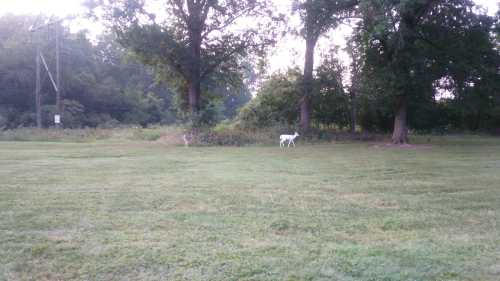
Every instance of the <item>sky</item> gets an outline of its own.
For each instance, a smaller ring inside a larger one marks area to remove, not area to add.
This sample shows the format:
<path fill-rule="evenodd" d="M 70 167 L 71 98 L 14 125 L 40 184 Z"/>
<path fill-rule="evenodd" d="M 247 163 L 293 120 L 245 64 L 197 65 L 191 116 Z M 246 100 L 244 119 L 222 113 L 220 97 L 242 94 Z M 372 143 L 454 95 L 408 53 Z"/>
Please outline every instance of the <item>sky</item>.
<path fill-rule="evenodd" d="M 0 0 L 0 15 L 8 13 L 17 14 L 30 14 L 37 15 L 41 13 L 47 15 L 54 15 L 59 17 L 63 17 L 73 15 L 81 15 L 85 10 L 82 5 L 83 0 Z M 269 72 L 284 71 L 289 67 L 302 66 L 305 49 L 305 43 L 301 40 L 291 36 L 283 37 L 272 52 L 270 59 Z M 347 65 L 349 61 L 347 54 L 342 49 L 346 42 L 346 38 L 350 33 L 350 28 L 344 25 L 330 32 L 327 37 L 320 38 L 316 54 L 316 62 L 318 62 L 322 54 L 326 52 L 334 45 L 340 46 L 340 50 L 338 55 L 343 64 Z M 86 29 L 97 34 L 101 29 L 100 25 L 81 18 L 78 18 L 71 21 L 70 28 L 74 31 Z M 487 9 L 488 14 L 493 15 L 497 11 L 500 0 L 474 0 L 477 4 L 482 6 Z M 280 12 L 288 14 L 291 8 L 291 0 L 272 0 Z M 298 18 L 293 18 L 289 21 L 293 24 L 299 24 Z"/>
<path fill-rule="evenodd" d="M 19 14 L 36 14 L 43 13 L 45 14 L 62 16 L 70 14 L 77 14 L 83 11 L 81 4 L 84 0 L 0 0 L 0 8 L 1 6 L 0 14 L 10 13 Z M 488 14 L 494 14 L 498 7 L 500 1 L 496 0 L 473 0 L 478 4 L 488 8 Z M 286 8 L 290 6 L 291 0 L 272 0 L 279 8 Z"/>

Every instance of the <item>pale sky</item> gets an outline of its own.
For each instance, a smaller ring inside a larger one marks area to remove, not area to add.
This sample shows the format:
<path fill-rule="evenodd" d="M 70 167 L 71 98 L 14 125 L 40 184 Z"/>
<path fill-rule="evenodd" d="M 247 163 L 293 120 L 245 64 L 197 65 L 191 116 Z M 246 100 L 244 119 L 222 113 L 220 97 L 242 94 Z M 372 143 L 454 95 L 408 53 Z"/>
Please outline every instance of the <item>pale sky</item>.
<path fill-rule="evenodd" d="M 8 13 L 17 14 L 30 14 L 37 15 L 41 13 L 47 15 L 54 15 L 60 17 L 64 17 L 70 15 L 81 15 L 84 10 L 81 3 L 85 0 L 0 0 L 0 15 Z M 272 55 L 270 61 L 270 72 L 281 70 L 283 71 L 290 67 L 298 66 L 302 69 L 305 45 L 304 41 L 288 35 L 279 42 Z M 345 46 L 345 39 L 350 33 L 350 28 L 346 26 L 341 27 L 329 33 L 327 38 L 320 39 L 317 51 L 316 65 L 318 65 L 321 54 L 327 50 L 333 45 L 337 45 L 341 47 Z M 81 18 L 78 18 L 71 21 L 71 29 L 74 31 L 84 29 L 94 31 L 100 29 L 99 24 L 93 23 Z M 498 8 L 499 0 L 473 0 L 478 4 L 482 6 L 486 9 L 488 14 L 493 15 Z M 291 0 L 272 0 L 281 12 L 288 14 L 291 8 Z M 348 63 L 348 57 L 346 53 L 341 50 L 339 57 L 344 63 Z M 300 24 L 297 18 L 293 18 L 288 21 L 292 24 Z"/>

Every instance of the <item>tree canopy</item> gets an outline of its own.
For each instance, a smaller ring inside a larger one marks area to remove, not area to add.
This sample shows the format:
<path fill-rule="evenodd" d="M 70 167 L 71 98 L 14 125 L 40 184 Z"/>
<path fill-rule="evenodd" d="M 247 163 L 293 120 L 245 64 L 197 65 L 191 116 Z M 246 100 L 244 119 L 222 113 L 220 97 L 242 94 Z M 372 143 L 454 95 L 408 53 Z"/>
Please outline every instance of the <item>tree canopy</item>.
<path fill-rule="evenodd" d="M 206 92 L 212 84 L 241 84 L 245 78 L 243 69 L 245 58 L 262 55 L 273 40 L 265 31 L 270 31 L 271 12 L 267 7 L 269 1 L 255 0 L 226 0 L 222 1 L 208 0 L 173 0 L 165 1 L 162 8 L 166 13 L 164 21 L 157 20 L 157 15 L 146 10 L 145 1 L 133 0 L 121 1 L 88 1 L 87 5 L 92 9 L 101 8 L 105 11 L 105 18 L 116 34 L 120 43 L 134 52 L 144 63 L 161 69 L 163 79 L 172 85 L 177 85 L 176 91 L 183 97 L 186 106 L 193 113 L 197 113 L 202 107 L 202 93 Z M 256 16 L 259 20 L 255 21 Z"/>
<path fill-rule="evenodd" d="M 451 79 L 453 86 L 448 89 L 453 92 L 455 101 L 459 102 L 463 97 L 467 87 L 478 89 L 480 85 L 499 85 L 492 78 L 498 75 L 498 52 L 494 50 L 490 38 L 493 22 L 491 17 L 474 13 L 472 2 L 467 0 L 425 1 L 416 0 L 406 1 L 367 0 L 360 3 L 360 12 L 363 18 L 357 30 L 360 34 L 358 38 L 364 54 L 363 85 L 366 93 L 386 96 L 393 105 L 394 127 L 392 139 L 394 143 L 404 143 L 408 141 L 407 134 L 408 130 L 407 121 L 408 108 L 417 105 L 421 105 L 433 100 L 438 92 L 436 83 L 442 79 Z M 482 93 L 493 92 L 482 89 Z"/>
<path fill-rule="evenodd" d="M 300 126 L 303 131 L 307 131 L 310 127 L 311 103 L 311 98 L 313 90 L 314 54 L 319 37 L 331 29 L 336 28 L 342 21 L 351 17 L 359 0 L 342 0 L 338 1 L 318 0 L 306 0 L 302 1 L 294 0 L 294 10 L 298 12 L 302 21 L 302 26 L 299 32 L 304 39 L 306 44 L 303 79 L 303 93 L 300 102 Z"/>
<path fill-rule="evenodd" d="M 143 65 L 126 49 L 116 42 L 116 38 L 111 34 L 104 34 L 92 43 L 85 33 L 71 34 L 67 28 L 61 27 L 61 57 L 63 101 L 63 127 L 76 127 L 115 126 L 121 123 L 146 126 L 152 124 L 167 124 L 176 122 L 182 118 L 175 96 L 169 85 L 158 78 L 158 73 L 151 67 Z M 28 16 L 15 16 L 7 15 L 0 18 L 0 128 L 10 128 L 35 125 L 35 100 L 34 93 L 36 44 L 39 43 L 49 66 L 53 71 L 55 62 L 54 43 L 54 27 L 43 28 L 37 36 L 29 32 L 29 27 L 47 19 Z M 234 116 L 236 110 L 250 98 L 250 93 L 241 85 L 229 88 L 220 86 L 225 89 L 211 94 L 216 112 L 206 118 L 216 118 L 214 122 Z M 42 72 L 42 101 L 43 127 L 52 126 L 53 115 L 55 111 L 55 95 L 46 72 Z"/>

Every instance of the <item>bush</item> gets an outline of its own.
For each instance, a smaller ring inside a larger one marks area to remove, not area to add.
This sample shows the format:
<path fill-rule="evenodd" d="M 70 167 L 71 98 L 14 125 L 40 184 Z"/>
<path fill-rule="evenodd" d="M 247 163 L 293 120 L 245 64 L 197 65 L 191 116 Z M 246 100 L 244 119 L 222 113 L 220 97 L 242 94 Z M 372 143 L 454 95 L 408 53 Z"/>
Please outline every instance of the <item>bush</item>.
<path fill-rule="evenodd" d="M 256 143 L 256 139 L 249 133 L 243 130 L 239 130 L 232 125 L 227 123 L 222 123 L 211 129 L 206 130 L 200 133 L 197 137 L 198 144 L 203 145 L 217 145 L 240 146 L 247 145 Z"/>
<path fill-rule="evenodd" d="M 153 141 L 159 140 L 163 134 L 162 128 L 138 128 L 133 131 L 133 135 L 132 139 L 138 140 Z"/>
<path fill-rule="evenodd" d="M 293 127 L 283 125 L 279 125 L 271 127 L 256 129 L 245 129 L 238 126 L 238 124 L 222 123 L 213 128 L 197 131 L 194 135 L 192 145 L 219 145 L 228 146 L 263 145 L 278 145 L 280 134 L 291 134 L 297 130 Z M 305 142 L 310 143 L 327 142 L 341 140 L 372 140 L 372 138 L 365 135 L 354 136 L 348 133 L 341 132 L 331 129 L 313 129 L 306 135 L 300 135 L 296 142 Z"/>
<path fill-rule="evenodd" d="M 250 130 L 240 128 L 233 123 L 223 122 L 212 128 L 196 128 L 186 129 L 186 127 L 172 126 L 156 126 L 147 128 L 143 128 L 138 126 L 133 127 L 127 126 L 110 129 L 97 128 L 75 129 L 58 129 L 52 128 L 48 129 L 26 128 L 22 128 L 10 130 L 0 131 L 0 141 L 30 141 L 53 142 L 89 142 L 98 140 L 109 139 L 140 141 L 153 141 L 167 145 L 184 145 L 183 139 L 183 135 L 186 134 L 190 140 L 190 145 L 195 146 L 236 146 L 259 145 L 278 145 L 280 134 L 294 133 L 295 129 L 287 126 L 278 126 L 260 129 Z M 307 136 L 301 135 L 295 142 L 316 143 L 334 141 L 367 140 L 372 141 L 378 136 L 370 135 L 354 135 L 330 129 L 313 129 Z"/>
<path fill-rule="evenodd" d="M 279 135 L 278 130 L 267 129 L 251 130 L 241 129 L 233 123 L 223 122 L 212 128 L 197 128 L 192 130 L 187 134 L 191 140 L 189 144 L 197 146 L 210 146 L 214 145 L 223 146 L 242 146 L 256 144 L 272 144 L 277 142 Z"/>
<path fill-rule="evenodd" d="M 301 93 L 298 85 L 298 81 L 300 74 L 295 71 L 291 71 L 285 75 L 281 74 L 275 75 L 265 82 L 257 94 L 257 96 L 241 109 L 236 119 L 239 127 L 245 129 L 251 129 L 271 127 L 283 124 L 295 124 L 298 119 L 298 106 Z"/>
<path fill-rule="evenodd" d="M 115 119 L 112 118 L 109 114 L 105 113 L 91 113 L 86 116 L 85 121 L 84 121 L 86 126 L 92 127 L 96 127 L 106 129 L 115 128 L 119 126 L 119 122 Z"/>

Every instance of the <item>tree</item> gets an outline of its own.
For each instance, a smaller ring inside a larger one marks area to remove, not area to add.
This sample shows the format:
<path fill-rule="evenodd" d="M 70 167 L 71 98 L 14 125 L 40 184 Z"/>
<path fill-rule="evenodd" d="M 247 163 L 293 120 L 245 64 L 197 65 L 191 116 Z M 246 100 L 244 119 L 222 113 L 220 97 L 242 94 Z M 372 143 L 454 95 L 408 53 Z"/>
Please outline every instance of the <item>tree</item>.
<path fill-rule="evenodd" d="M 241 80 L 240 63 L 242 59 L 251 55 L 262 55 L 268 45 L 272 43 L 263 31 L 269 30 L 269 19 L 270 12 L 267 8 L 267 1 L 261 0 L 166 0 L 163 7 L 167 14 L 165 21 L 160 22 L 156 21 L 157 15 L 146 12 L 145 1 L 140 0 L 104 1 L 89 0 L 86 5 L 93 10 L 98 7 L 102 7 L 106 14 L 105 18 L 116 34 L 120 43 L 134 52 L 141 58 L 142 62 L 154 66 L 164 74 L 163 78 L 168 81 L 170 85 L 177 85 L 177 90 L 182 92 L 191 113 L 197 113 L 201 108 L 201 95 L 204 90 L 204 84 L 215 75 L 224 79 L 223 83 L 230 83 L 236 80 Z M 252 21 L 252 27 L 248 24 L 244 24 L 249 18 L 260 16 L 259 22 Z"/>
<path fill-rule="evenodd" d="M 265 81 L 255 97 L 244 107 L 240 111 L 237 120 L 240 126 L 246 128 L 253 128 L 277 126 L 295 126 L 299 120 L 298 109 L 299 101 L 302 95 L 302 76 L 299 69 L 290 69 L 285 73 L 280 73 L 272 75 L 269 79 Z M 327 126 L 336 125 L 340 127 L 346 127 L 349 121 L 348 108 L 348 100 L 343 88 L 342 79 L 342 74 L 343 68 L 332 54 L 325 58 L 318 70 L 317 76 L 313 82 L 314 93 L 311 98 L 313 105 L 311 109 L 311 122 L 319 126 L 323 125 Z"/>
<path fill-rule="evenodd" d="M 70 33 L 68 29 L 60 26 L 62 77 L 61 81 L 64 89 L 63 102 L 63 124 L 66 128 L 89 126 L 93 127 L 111 125 L 119 122 L 144 125 L 155 123 L 174 122 L 176 116 L 172 114 L 172 94 L 157 82 L 150 68 L 144 66 L 129 56 L 127 51 L 116 43 L 113 36 L 102 35 L 95 44 L 91 43 L 85 33 Z M 47 19 L 43 17 L 17 16 L 7 15 L 0 17 L 0 77 L 0 128 L 5 129 L 26 126 L 33 126 L 35 121 L 34 83 L 35 79 L 35 38 L 29 31 L 29 27 Z M 43 123 L 44 127 L 51 126 L 56 107 L 55 95 L 46 73 L 43 73 L 41 83 Z M 40 29 L 39 43 L 44 54 L 49 68 L 53 68 L 55 61 L 53 49 L 54 45 L 53 34 L 53 27 Z"/>
<path fill-rule="evenodd" d="M 343 80 L 342 76 L 345 69 L 335 56 L 337 49 L 333 48 L 328 55 L 324 57 L 320 65 L 317 69 L 316 79 L 314 79 L 314 93 L 311 99 L 313 104 L 312 109 L 312 121 L 317 123 L 319 125 L 335 125 L 341 128 L 346 127 L 349 123 L 350 119 L 349 112 L 349 98 L 344 89 Z"/>
<path fill-rule="evenodd" d="M 300 96 L 300 90 L 299 85 L 301 77 L 299 69 L 291 69 L 285 74 L 280 73 L 271 75 L 263 84 L 257 93 L 256 97 L 252 100 L 240 110 L 237 119 L 238 124 L 243 128 L 252 129 L 266 127 L 296 124 L 298 117 L 297 107 Z"/>
<path fill-rule="evenodd" d="M 487 73 L 496 72 L 490 61 L 494 56 L 489 35 L 493 24 L 492 19 L 484 15 L 478 15 L 473 12 L 473 3 L 468 0 L 409 0 L 405 1 L 383 0 L 365 0 L 360 3 L 363 20 L 359 29 L 363 34 L 359 37 L 365 53 L 363 71 L 365 89 L 389 96 L 393 103 L 394 119 L 392 142 L 397 144 L 408 142 L 408 111 L 412 104 L 433 97 L 436 92 L 433 83 L 441 78 L 451 74 L 459 84 L 468 83 L 471 77 L 487 77 Z M 466 79 L 459 79 L 459 72 Z"/>
<path fill-rule="evenodd" d="M 361 91 L 362 87 L 362 82 L 363 54 L 362 49 L 359 43 L 359 33 L 356 29 L 356 33 L 352 37 L 347 43 L 346 50 L 352 59 L 350 66 L 351 81 L 350 85 L 348 89 L 349 94 L 350 114 L 350 130 L 352 134 L 356 132 L 358 109 L 358 96 Z"/>
<path fill-rule="evenodd" d="M 302 20 L 303 25 L 300 34 L 305 40 L 306 45 L 303 80 L 303 94 L 300 103 L 300 126 L 303 131 L 308 131 L 310 127 L 311 111 L 311 100 L 313 89 L 314 54 L 317 43 L 321 35 L 329 30 L 338 26 L 342 20 L 348 18 L 354 9 L 358 2 L 357 0 L 341 0 L 337 1 L 321 0 L 309 0 L 301 1 L 295 0 L 294 5 L 294 10 L 298 11 Z"/>

